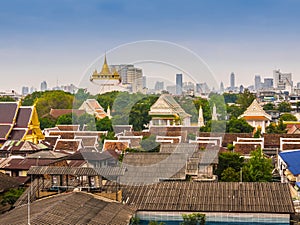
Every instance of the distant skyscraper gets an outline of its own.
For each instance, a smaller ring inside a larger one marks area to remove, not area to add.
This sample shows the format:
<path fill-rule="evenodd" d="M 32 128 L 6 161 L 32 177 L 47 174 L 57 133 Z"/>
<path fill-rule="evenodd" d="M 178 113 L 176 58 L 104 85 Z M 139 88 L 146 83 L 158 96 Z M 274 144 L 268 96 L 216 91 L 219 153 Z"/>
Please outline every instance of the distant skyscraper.
<path fill-rule="evenodd" d="M 154 86 L 155 91 L 160 91 L 164 90 L 164 82 L 162 81 L 157 81 L 155 84 L 155 88 Z"/>
<path fill-rule="evenodd" d="M 291 73 L 283 73 L 279 70 L 275 70 L 273 71 L 274 81 L 274 87 L 280 90 L 288 89 L 288 88 L 293 86 L 292 75 Z"/>
<path fill-rule="evenodd" d="M 143 76 L 143 88 L 147 88 L 147 81 L 146 76 Z"/>
<path fill-rule="evenodd" d="M 47 85 L 46 81 L 43 81 L 41 84 L 40 90 L 42 91 L 46 91 L 47 89 Z"/>
<path fill-rule="evenodd" d="M 29 88 L 24 86 L 22 88 L 22 95 L 24 96 L 28 94 L 29 94 Z"/>
<path fill-rule="evenodd" d="M 131 85 L 131 91 L 135 93 L 139 91 L 142 91 L 144 82 L 143 74 L 142 69 L 134 67 L 134 65 L 128 64 L 123 64 L 119 65 L 111 65 L 109 66 L 111 70 L 119 73 L 121 77 L 121 83 L 127 85 L 127 84 Z"/>
<path fill-rule="evenodd" d="M 220 84 L 220 93 L 223 93 L 224 91 L 224 85 L 222 81 Z"/>
<path fill-rule="evenodd" d="M 273 87 L 273 79 L 271 78 L 264 78 L 264 86 L 263 84 L 264 89 L 272 89 Z"/>
<path fill-rule="evenodd" d="M 230 88 L 232 91 L 235 87 L 235 74 L 232 72 L 230 76 Z"/>
<path fill-rule="evenodd" d="M 255 75 L 255 90 L 257 90 L 261 89 L 261 79 L 260 75 Z"/>
<path fill-rule="evenodd" d="M 182 74 L 176 74 L 176 95 L 181 95 L 182 93 L 183 84 L 182 79 Z"/>

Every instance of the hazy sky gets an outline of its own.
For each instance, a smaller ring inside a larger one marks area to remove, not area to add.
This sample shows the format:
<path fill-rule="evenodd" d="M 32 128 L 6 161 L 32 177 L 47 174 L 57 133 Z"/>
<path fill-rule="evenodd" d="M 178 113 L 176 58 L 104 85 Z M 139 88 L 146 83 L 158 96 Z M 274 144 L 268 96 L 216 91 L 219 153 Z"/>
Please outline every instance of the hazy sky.
<path fill-rule="evenodd" d="M 34 86 L 39 88 L 42 81 L 46 80 L 49 86 L 73 83 L 77 86 L 81 81 L 84 72 L 91 63 L 105 52 L 125 43 L 143 40 L 161 40 L 173 42 L 190 49 L 198 55 L 207 63 L 219 82 L 223 81 L 225 86 L 229 85 L 229 76 L 232 71 L 236 74 L 236 84 L 250 85 L 254 83 L 254 75 L 259 74 L 263 77 L 272 77 L 272 69 L 279 68 L 284 72 L 292 72 L 294 82 L 300 82 L 300 0 L 187 0 L 183 1 L 169 0 L 89 0 L 85 1 L 67 0 L 11 0 L 9 1 L 0 1 L 0 72 L 1 76 L 0 91 L 13 89 L 20 92 L 22 86 Z M 174 74 L 168 74 L 172 80 Z M 111 59 L 108 63 L 116 63 Z M 144 71 L 147 75 L 150 71 Z"/>

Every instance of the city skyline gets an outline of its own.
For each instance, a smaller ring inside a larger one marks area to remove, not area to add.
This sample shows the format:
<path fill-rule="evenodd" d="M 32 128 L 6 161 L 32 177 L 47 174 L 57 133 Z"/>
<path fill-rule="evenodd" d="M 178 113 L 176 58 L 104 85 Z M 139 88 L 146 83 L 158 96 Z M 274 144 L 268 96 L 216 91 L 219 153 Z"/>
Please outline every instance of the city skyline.
<path fill-rule="evenodd" d="M 189 1 L 185 3 L 169 1 L 143 1 L 139 3 L 120 1 L 100 1 L 78 2 L 60 1 L 42 2 L 30 0 L 24 1 L 0 2 L 1 31 L 0 54 L 0 73 L 4 78 L 0 85 L 0 91 L 11 90 L 20 91 L 22 86 L 32 86 L 39 87 L 41 81 L 46 80 L 49 86 L 55 87 L 58 79 L 59 84 L 80 83 L 84 72 L 95 59 L 111 49 L 126 43 L 143 40 L 161 40 L 173 42 L 192 50 L 206 62 L 214 74 L 218 83 L 223 82 L 225 87 L 229 86 L 230 81 L 229 74 L 234 71 L 236 87 L 242 83 L 245 87 L 254 83 L 254 76 L 259 74 L 263 77 L 272 77 L 273 69 L 280 69 L 284 72 L 292 73 L 296 84 L 300 79 L 300 68 L 297 64 L 299 60 L 299 28 L 298 23 L 300 16 L 297 12 L 300 2 L 293 0 L 257 0 L 249 2 L 238 0 L 229 0 L 225 2 L 215 1 Z M 174 82 L 174 74 L 168 74 L 168 78 Z M 110 59 L 110 64 L 118 63 Z"/>

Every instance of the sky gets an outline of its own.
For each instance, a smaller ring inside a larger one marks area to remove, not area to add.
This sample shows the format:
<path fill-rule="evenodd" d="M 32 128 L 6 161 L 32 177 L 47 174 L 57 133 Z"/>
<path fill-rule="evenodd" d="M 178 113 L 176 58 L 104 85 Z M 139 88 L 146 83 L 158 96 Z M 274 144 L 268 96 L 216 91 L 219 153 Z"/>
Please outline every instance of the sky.
<path fill-rule="evenodd" d="M 171 0 L 89 0 L 85 1 L 73 0 L 12 0 L 8 1 L 0 1 L 0 72 L 1 76 L 0 91 L 13 90 L 20 92 L 22 86 L 33 86 L 39 89 L 41 82 L 45 80 L 50 87 L 72 83 L 79 86 L 85 78 L 86 71 L 95 60 L 121 45 L 144 40 L 160 40 L 176 44 L 190 50 L 203 60 L 213 73 L 217 83 L 223 81 L 225 87 L 229 85 L 230 73 L 234 72 L 236 76 L 236 84 L 247 86 L 254 83 L 254 76 L 258 74 L 263 78 L 272 77 L 272 71 L 276 69 L 293 74 L 294 83 L 300 82 L 300 27 L 299 0 L 187 0 L 183 1 Z M 160 73 L 159 66 L 147 71 L 146 66 L 143 70 L 149 76 Z M 175 74 L 163 74 L 166 79 L 175 81 Z M 109 58 L 108 53 L 108 62 L 112 64 L 116 63 L 113 57 Z M 181 61 L 190 60 L 178 55 L 177 59 Z"/>

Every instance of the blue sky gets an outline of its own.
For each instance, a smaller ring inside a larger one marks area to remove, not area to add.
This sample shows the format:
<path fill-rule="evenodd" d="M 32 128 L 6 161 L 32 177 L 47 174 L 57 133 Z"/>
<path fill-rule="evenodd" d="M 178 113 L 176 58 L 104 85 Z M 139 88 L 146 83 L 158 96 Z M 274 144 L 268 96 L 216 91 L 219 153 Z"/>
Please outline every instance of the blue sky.
<path fill-rule="evenodd" d="M 43 80 L 47 80 L 49 87 L 57 84 L 79 83 L 85 70 L 94 60 L 105 52 L 119 45 L 129 42 L 152 39 L 170 41 L 186 47 L 198 54 L 210 67 L 215 74 L 216 80 L 225 82 L 225 86 L 229 84 L 229 74 L 233 71 L 236 75 L 236 83 L 248 85 L 254 83 L 254 74 L 259 74 L 263 77 L 272 77 L 272 69 L 279 68 L 285 72 L 292 72 L 294 82 L 300 82 L 300 40 L 300 16 L 299 12 L 300 0 L 189 0 L 185 1 L 167 0 L 134 0 L 130 1 L 112 0 L 89 0 L 85 1 L 67 0 L 53 0 L 49 1 L 37 0 L 13 0 L 9 1 L 0 1 L 0 72 L 2 79 L 0 83 L 0 91 L 13 89 L 20 91 L 22 85 L 38 87 Z"/>

